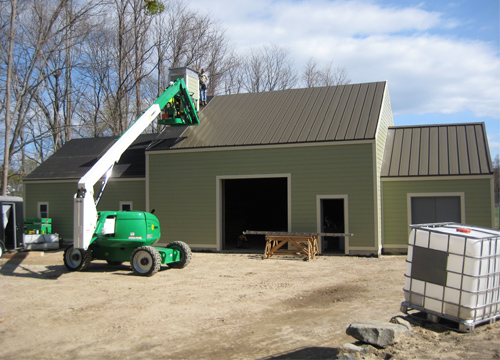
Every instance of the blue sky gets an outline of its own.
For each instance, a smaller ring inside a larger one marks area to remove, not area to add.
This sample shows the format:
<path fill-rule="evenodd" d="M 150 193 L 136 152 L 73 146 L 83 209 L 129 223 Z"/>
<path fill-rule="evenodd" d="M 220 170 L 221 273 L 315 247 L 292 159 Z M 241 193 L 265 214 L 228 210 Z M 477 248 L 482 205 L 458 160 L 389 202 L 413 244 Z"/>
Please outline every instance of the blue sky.
<path fill-rule="evenodd" d="M 411 0 L 314 0 L 307 1 L 293 0 L 189 0 L 190 6 L 207 13 L 220 20 L 235 48 L 242 51 L 272 43 L 288 48 L 299 72 L 310 57 L 316 58 L 320 64 L 334 63 L 347 69 L 352 83 L 388 80 L 388 84 L 395 125 L 478 122 L 485 122 L 492 159 L 500 152 L 500 0 L 415 1 Z"/>

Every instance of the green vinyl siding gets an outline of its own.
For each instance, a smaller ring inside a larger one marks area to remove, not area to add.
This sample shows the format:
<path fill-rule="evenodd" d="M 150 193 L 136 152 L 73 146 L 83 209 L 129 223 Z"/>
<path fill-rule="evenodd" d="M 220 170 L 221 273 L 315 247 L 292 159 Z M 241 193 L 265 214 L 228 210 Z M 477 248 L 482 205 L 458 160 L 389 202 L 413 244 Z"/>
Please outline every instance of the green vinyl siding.
<path fill-rule="evenodd" d="M 358 145 L 289 147 L 243 150 L 228 150 L 224 151 L 148 153 L 149 185 L 149 206 L 154 208 L 162 226 L 163 242 L 181 240 L 190 244 L 215 245 L 217 228 L 216 217 L 216 201 L 217 177 L 227 178 L 243 176 L 255 176 L 264 177 L 279 174 L 291 177 L 291 232 L 317 232 L 316 195 L 348 194 L 349 211 L 349 230 L 356 235 L 351 240 L 350 246 L 374 247 L 374 224 L 373 205 L 374 197 L 372 143 Z"/>
<path fill-rule="evenodd" d="M 146 209 L 145 194 L 145 180 L 141 179 L 140 180 L 130 181 L 121 180 L 117 181 L 109 181 L 107 186 L 104 191 L 103 195 L 98 205 L 98 210 L 120 210 L 120 202 L 133 202 L 133 210 L 146 211 L 150 209 Z M 95 195 L 96 197 L 100 189 L 100 184 L 97 184 L 94 188 Z"/>
<path fill-rule="evenodd" d="M 25 182 L 25 218 L 37 218 L 38 202 L 47 202 L 49 205 L 49 215 L 52 220 L 52 231 L 59 234 L 65 240 L 73 240 L 73 201 L 77 186 L 77 180 L 72 181 L 34 182 Z M 119 201 L 132 201 L 134 210 L 145 210 L 145 181 L 143 179 L 136 181 L 109 181 L 98 206 L 98 210 L 119 210 Z M 95 197 L 100 189 L 100 182 L 94 186 Z"/>
<path fill-rule="evenodd" d="M 402 245 L 402 247 L 407 247 L 409 230 L 408 215 L 408 206 L 407 193 L 416 194 L 420 193 L 425 194 L 437 194 L 435 195 L 450 193 L 464 193 L 465 207 L 465 223 L 472 225 L 488 227 L 492 227 L 492 216 L 491 212 L 492 206 L 491 181 L 488 177 L 484 179 L 475 179 L 461 180 L 455 179 L 445 180 L 387 181 L 383 182 L 383 198 L 384 210 L 383 214 L 384 230 L 384 245 Z"/>

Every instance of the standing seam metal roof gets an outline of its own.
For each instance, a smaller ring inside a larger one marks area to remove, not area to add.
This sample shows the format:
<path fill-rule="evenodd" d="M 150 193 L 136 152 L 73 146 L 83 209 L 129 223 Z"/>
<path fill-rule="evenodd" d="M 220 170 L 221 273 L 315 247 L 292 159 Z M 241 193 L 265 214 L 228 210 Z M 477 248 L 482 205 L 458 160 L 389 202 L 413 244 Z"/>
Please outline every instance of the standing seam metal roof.
<path fill-rule="evenodd" d="M 88 138 L 74 139 L 66 143 L 56 152 L 24 178 L 25 181 L 37 180 L 74 179 L 78 179 L 82 177 L 113 144 L 118 137 L 103 137 L 101 138 Z M 113 168 L 113 178 L 124 178 L 145 177 L 145 159 L 144 152 L 146 148 L 153 140 L 157 138 L 158 134 L 141 134 L 133 143 L 122 155 L 119 161 Z"/>
<path fill-rule="evenodd" d="M 155 150 L 217 147 L 261 145 L 332 141 L 365 140 L 376 138 L 375 136 L 387 82 L 373 82 L 375 83 L 353 84 L 329 87 L 298 89 L 279 91 L 216 96 L 200 114 L 200 125 L 187 128 L 178 141 L 158 143 L 147 150 Z"/>
<path fill-rule="evenodd" d="M 480 175 L 493 174 L 493 168 L 490 156 L 485 127 L 484 123 L 469 123 L 467 124 L 428 125 L 419 126 L 391 127 L 388 133 L 381 176 L 388 177 L 433 176 L 464 175 Z"/>

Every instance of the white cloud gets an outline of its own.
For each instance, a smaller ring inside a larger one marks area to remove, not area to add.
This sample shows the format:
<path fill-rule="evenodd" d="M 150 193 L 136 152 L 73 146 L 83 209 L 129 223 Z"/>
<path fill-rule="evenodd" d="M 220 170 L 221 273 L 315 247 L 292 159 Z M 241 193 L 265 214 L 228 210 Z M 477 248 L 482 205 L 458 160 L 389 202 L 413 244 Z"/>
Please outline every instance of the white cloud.
<path fill-rule="evenodd" d="M 337 39 L 330 54 L 338 62 L 347 67 L 354 82 L 388 80 L 394 111 L 405 114 L 412 112 L 419 114 L 428 112 L 449 113 L 470 110 L 475 116 L 486 116 L 500 118 L 500 61 L 493 50 L 483 43 L 467 41 L 456 41 L 434 36 L 425 35 L 417 37 L 376 36 L 363 39 L 351 39 L 347 45 L 341 45 L 342 39 Z"/>
<path fill-rule="evenodd" d="M 289 48 L 299 71 L 311 56 L 326 64 L 333 60 L 335 65 L 345 66 L 349 72 L 352 82 L 363 82 L 388 80 L 394 114 L 416 114 L 435 113 L 448 114 L 462 112 L 469 112 L 478 117 L 500 118 L 500 62 L 498 50 L 490 43 L 440 35 L 441 30 L 461 26 L 457 19 L 448 20 L 442 13 L 426 11 L 423 4 L 412 7 L 392 7 L 380 5 L 380 1 L 361 0 L 345 1 L 314 0 L 310 1 L 284 1 L 243 0 L 237 1 L 215 0 L 203 2 L 197 0 L 191 2 L 195 7 L 205 9 L 221 20 L 237 49 L 244 51 L 250 47 L 273 43 Z"/>
<path fill-rule="evenodd" d="M 274 7 L 280 7 L 275 16 L 277 23 L 284 27 L 296 26 L 305 28 L 308 36 L 313 36 L 319 33 L 329 33 L 338 36 L 362 36 L 393 33 L 404 31 L 424 31 L 438 25 L 440 21 L 440 14 L 433 12 L 427 12 L 418 8 L 383 8 L 375 4 L 365 1 L 335 1 L 318 0 L 314 1 L 305 1 L 283 8 L 277 3 Z"/>
<path fill-rule="evenodd" d="M 217 0 L 207 1 L 195 0 L 190 2 L 192 7 L 209 13 L 222 20 L 225 26 L 229 29 L 229 33 L 237 45 L 255 44 L 273 42 L 292 42 L 296 36 L 300 38 L 313 38 L 324 34 L 344 37 L 396 33 L 406 31 L 424 31 L 444 23 L 439 13 L 426 11 L 416 7 L 411 8 L 395 7 L 382 7 L 370 1 L 355 0 L 351 1 L 342 0 L 332 1 L 328 0 L 294 1 L 280 0 L 271 2 L 260 0 L 241 0 L 237 1 Z"/>

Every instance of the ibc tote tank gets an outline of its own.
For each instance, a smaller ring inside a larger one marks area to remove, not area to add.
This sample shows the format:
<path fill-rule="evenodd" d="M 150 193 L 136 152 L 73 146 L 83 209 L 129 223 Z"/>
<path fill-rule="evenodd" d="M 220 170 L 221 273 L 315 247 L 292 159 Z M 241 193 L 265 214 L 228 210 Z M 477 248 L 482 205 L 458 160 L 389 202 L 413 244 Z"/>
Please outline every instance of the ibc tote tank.
<path fill-rule="evenodd" d="M 405 300 L 401 306 L 402 312 L 407 313 L 410 309 L 422 311 L 427 313 L 428 318 L 435 321 L 439 318 L 443 318 L 457 322 L 459 331 L 465 332 L 472 331 L 477 324 L 485 322 L 492 322 L 500 317 L 500 231 L 491 229 L 454 223 L 438 223 L 440 224 L 410 225 L 412 229 L 409 238 L 407 264 L 406 268 L 404 292 Z"/>

